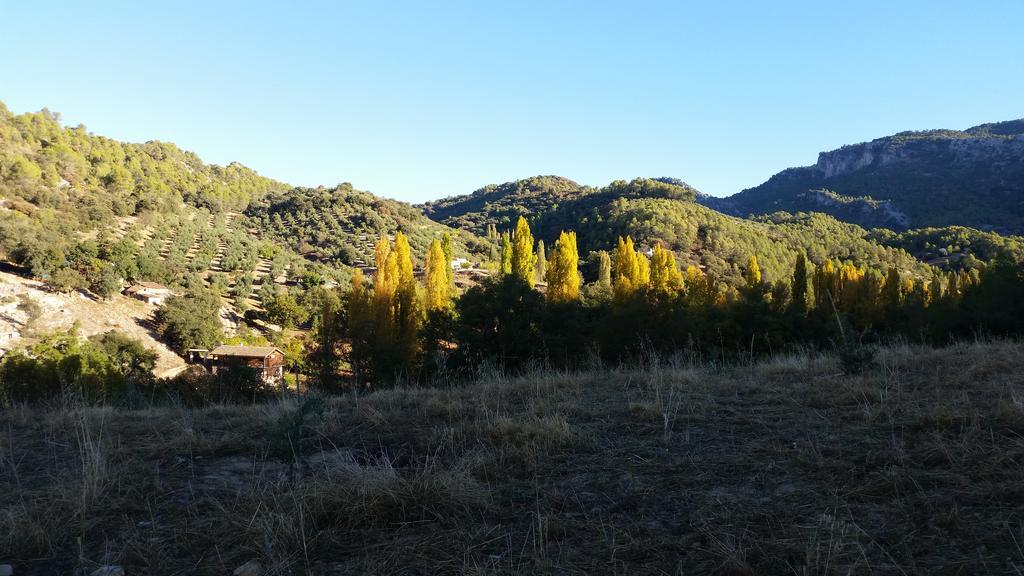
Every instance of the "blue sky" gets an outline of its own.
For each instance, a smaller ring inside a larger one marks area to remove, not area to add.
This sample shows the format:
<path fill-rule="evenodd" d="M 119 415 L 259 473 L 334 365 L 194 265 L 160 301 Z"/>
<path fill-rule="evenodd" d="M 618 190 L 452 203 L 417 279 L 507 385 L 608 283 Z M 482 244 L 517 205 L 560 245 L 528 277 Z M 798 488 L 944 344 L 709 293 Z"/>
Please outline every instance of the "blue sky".
<path fill-rule="evenodd" d="M 0 98 L 14 113 L 49 107 L 71 124 L 85 123 L 92 132 L 128 141 L 167 140 L 197 153 L 209 163 L 241 162 L 266 175 L 303 186 L 347 182 L 381 195 L 414 202 L 469 192 L 480 186 L 540 174 L 559 174 L 593 186 L 638 176 L 674 176 L 714 195 L 727 195 L 757 184 L 783 168 L 814 163 L 817 152 L 907 129 L 965 128 L 978 123 L 1024 117 L 1024 5 L 1023 1 L 693 2 L 598 1 L 440 2 L 102 2 L 0 0 Z"/>

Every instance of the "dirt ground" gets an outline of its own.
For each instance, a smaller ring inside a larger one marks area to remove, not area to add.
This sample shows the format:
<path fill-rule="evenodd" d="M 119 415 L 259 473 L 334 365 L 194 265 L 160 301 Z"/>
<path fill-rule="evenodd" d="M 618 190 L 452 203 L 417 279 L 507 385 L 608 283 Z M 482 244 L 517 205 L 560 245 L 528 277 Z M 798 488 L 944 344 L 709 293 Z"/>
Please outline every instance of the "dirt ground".
<path fill-rule="evenodd" d="M 62 294 L 50 291 L 43 283 L 5 272 L 0 272 L 0 350 L 5 352 L 31 342 L 34 334 L 41 334 L 60 329 L 68 329 L 77 323 L 80 334 L 85 337 L 116 330 L 140 341 L 158 354 L 155 374 L 159 377 L 175 375 L 186 367 L 185 361 L 153 336 L 147 327 L 156 308 L 152 305 L 118 294 L 105 301 L 99 300 L 80 292 Z M 26 311 L 19 306 L 23 298 L 29 298 L 39 306 L 40 314 L 30 323 Z"/>

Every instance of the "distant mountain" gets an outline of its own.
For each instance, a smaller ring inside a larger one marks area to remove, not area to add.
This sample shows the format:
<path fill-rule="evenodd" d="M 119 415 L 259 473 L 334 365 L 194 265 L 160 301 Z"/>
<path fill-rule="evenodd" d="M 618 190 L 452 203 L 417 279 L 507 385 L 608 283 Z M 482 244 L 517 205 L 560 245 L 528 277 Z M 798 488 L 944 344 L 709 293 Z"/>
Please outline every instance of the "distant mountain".
<path fill-rule="evenodd" d="M 726 198 L 701 198 L 702 203 L 730 214 L 739 215 L 810 211 L 825 212 L 843 220 L 869 227 L 884 227 L 899 230 L 911 228 L 959 225 L 1005 233 L 1024 234 L 1024 119 L 977 126 L 964 131 L 940 130 L 902 133 L 821 153 L 815 166 L 786 169 L 762 184 Z"/>
<path fill-rule="evenodd" d="M 512 228 L 519 216 L 543 213 L 556 208 L 563 202 L 595 192 L 593 188 L 579 184 L 567 178 L 556 176 L 535 176 L 529 178 L 498 184 L 487 185 L 469 194 L 449 197 L 426 203 L 420 206 L 424 214 L 438 222 L 471 231 L 479 235 L 485 235 L 487 224 L 493 224 L 499 229 Z"/>
<path fill-rule="evenodd" d="M 681 180 L 666 177 L 652 178 L 639 178 L 629 182 L 618 180 L 601 189 L 579 184 L 567 178 L 549 175 L 532 177 L 505 183 L 488 185 L 467 195 L 455 196 L 424 204 L 420 207 L 427 216 L 439 222 L 468 230 L 480 235 L 485 234 L 487 225 L 494 224 L 499 231 L 512 228 L 520 215 L 535 218 L 546 214 L 557 213 L 560 207 L 570 204 L 574 206 L 606 203 L 616 198 L 671 198 L 691 201 L 699 192 Z"/>

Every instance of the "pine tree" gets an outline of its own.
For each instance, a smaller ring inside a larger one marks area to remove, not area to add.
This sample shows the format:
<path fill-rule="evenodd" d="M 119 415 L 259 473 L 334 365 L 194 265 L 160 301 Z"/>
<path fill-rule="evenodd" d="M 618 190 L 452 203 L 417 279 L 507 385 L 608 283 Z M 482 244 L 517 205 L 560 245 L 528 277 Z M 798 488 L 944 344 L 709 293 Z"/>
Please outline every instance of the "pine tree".
<path fill-rule="evenodd" d="M 611 275 L 612 267 L 611 258 L 608 252 L 603 250 L 598 253 L 599 261 L 598 284 L 605 287 L 611 287 Z"/>
<path fill-rule="evenodd" d="M 535 275 L 535 278 L 542 280 L 546 278 L 547 263 L 544 240 L 540 239 L 537 243 Z"/>
<path fill-rule="evenodd" d="M 581 280 L 578 268 L 579 259 L 575 232 L 566 232 L 562 231 L 556 242 L 546 277 L 547 287 L 547 297 L 550 302 L 563 303 L 578 300 Z"/>
<path fill-rule="evenodd" d="M 501 274 L 508 275 L 512 273 L 512 248 L 510 234 L 506 232 L 502 234 L 501 241 Z"/>
<path fill-rule="evenodd" d="M 534 246 L 534 238 L 525 217 L 520 216 L 512 236 L 511 270 L 513 275 L 533 287 L 533 279 L 536 260 L 533 250 Z"/>
<path fill-rule="evenodd" d="M 807 292 L 808 286 L 807 259 L 803 252 L 799 252 L 797 257 L 790 289 L 790 312 L 796 315 L 802 316 L 807 314 L 808 302 Z"/>
<path fill-rule="evenodd" d="M 429 247 L 426 260 L 425 279 L 425 306 L 427 310 L 445 309 L 449 307 L 451 302 L 450 285 L 445 268 L 451 268 L 440 242 L 435 238 Z"/>

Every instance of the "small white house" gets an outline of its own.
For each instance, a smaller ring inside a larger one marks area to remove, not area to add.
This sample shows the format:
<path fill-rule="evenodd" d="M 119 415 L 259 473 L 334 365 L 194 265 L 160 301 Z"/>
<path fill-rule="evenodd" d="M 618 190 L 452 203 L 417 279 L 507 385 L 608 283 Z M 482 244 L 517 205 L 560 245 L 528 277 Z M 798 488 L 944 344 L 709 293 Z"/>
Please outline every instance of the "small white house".
<path fill-rule="evenodd" d="M 161 306 L 172 293 L 170 289 L 158 283 L 142 281 L 134 284 L 125 290 L 124 294 L 131 297 L 154 305 Z"/>
<path fill-rule="evenodd" d="M 470 263 L 468 259 L 459 257 L 451 260 L 451 269 L 458 270 L 468 266 Z"/>

